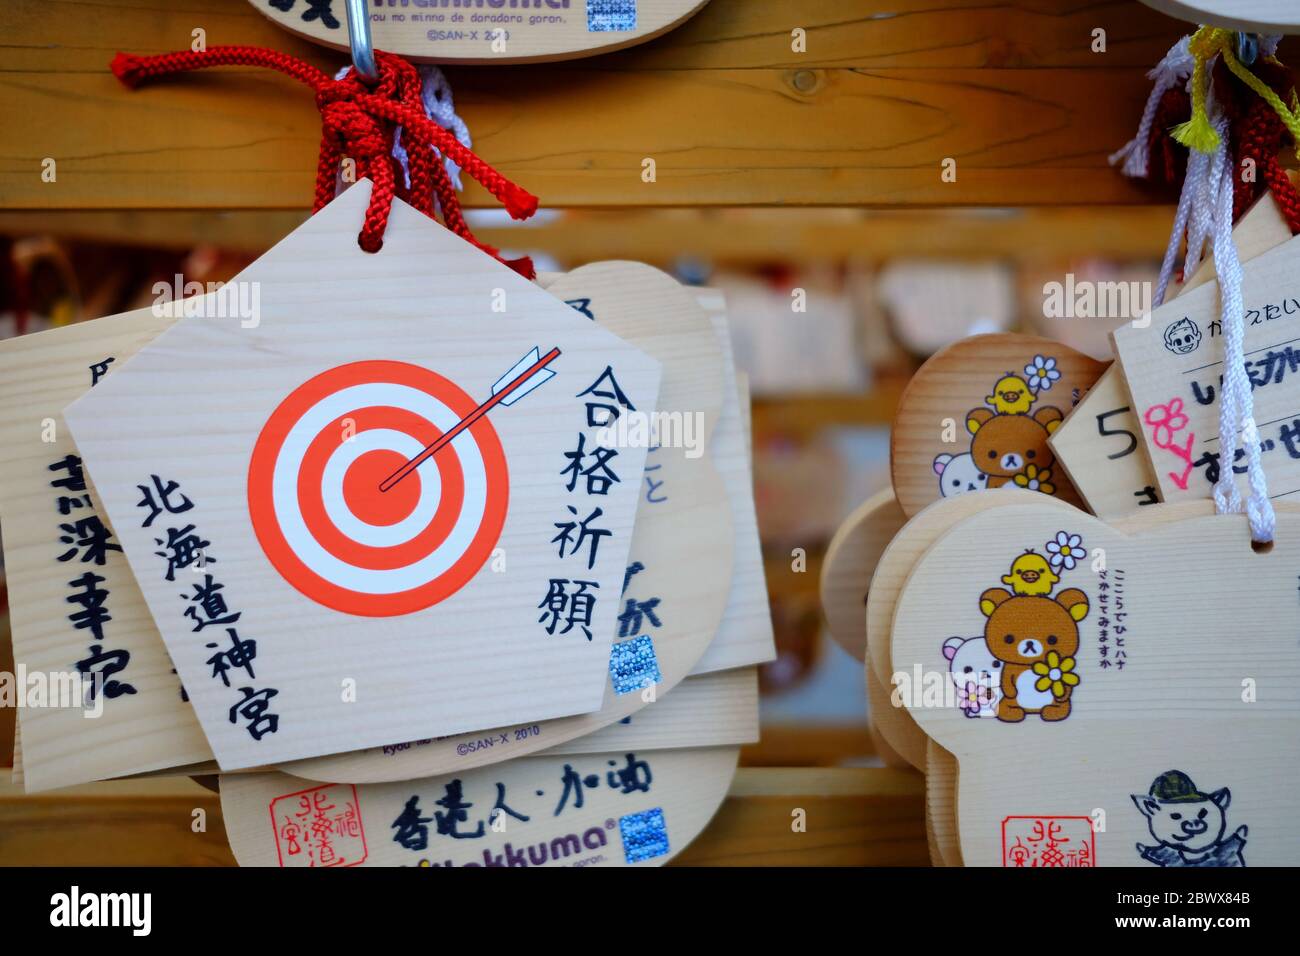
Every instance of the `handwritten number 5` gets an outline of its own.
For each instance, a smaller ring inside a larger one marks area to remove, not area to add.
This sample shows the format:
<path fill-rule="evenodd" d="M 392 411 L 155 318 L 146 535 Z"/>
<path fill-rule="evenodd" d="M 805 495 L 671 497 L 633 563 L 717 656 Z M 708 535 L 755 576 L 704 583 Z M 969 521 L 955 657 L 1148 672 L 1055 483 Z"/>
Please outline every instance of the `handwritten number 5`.
<path fill-rule="evenodd" d="M 1129 442 L 1128 447 L 1121 451 L 1107 456 L 1108 460 L 1115 460 L 1133 453 L 1137 446 L 1137 438 L 1132 432 L 1122 428 L 1114 429 L 1108 429 L 1105 423 L 1106 419 L 1116 415 L 1121 415 L 1130 411 L 1130 407 L 1121 407 L 1096 416 L 1099 435 L 1103 437 L 1108 437 L 1114 435 L 1121 435 L 1126 436 Z"/>

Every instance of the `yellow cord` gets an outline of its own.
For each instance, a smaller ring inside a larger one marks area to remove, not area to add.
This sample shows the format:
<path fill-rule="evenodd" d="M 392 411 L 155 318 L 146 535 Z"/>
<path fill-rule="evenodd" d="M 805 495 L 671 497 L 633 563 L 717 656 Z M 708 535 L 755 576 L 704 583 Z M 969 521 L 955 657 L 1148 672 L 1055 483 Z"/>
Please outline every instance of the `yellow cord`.
<path fill-rule="evenodd" d="M 1293 89 L 1290 107 L 1266 84 L 1237 59 L 1233 50 L 1234 31 L 1203 26 L 1191 38 L 1189 47 L 1194 59 L 1191 94 L 1192 100 L 1192 115 L 1190 120 L 1175 127 L 1171 132 L 1176 141 L 1205 154 L 1216 149 L 1219 143 L 1219 136 L 1209 119 L 1206 104 L 1210 79 L 1208 65 L 1215 55 L 1219 55 L 1229 70 L 1273 108 L 1297 145 L 1297 154 L 1300 155 L 1300 107 Z"/>
<path fill-rule="evenodd" d="M 1177 142 L 1203 153 L 1213 152 L 1219 144 L 1219 136 L 1209 119 L 1206 104 L 1209 82 L 1208 63 L 1220 49 L 1219 34 L 1227 34 L 1228 31 L 1202 26 L 1191 38 L 1189 46 L 1194 62 L 1191 84 L 1192 113 L 1190 120 L 1174 127 L 1170 132 Z"/>

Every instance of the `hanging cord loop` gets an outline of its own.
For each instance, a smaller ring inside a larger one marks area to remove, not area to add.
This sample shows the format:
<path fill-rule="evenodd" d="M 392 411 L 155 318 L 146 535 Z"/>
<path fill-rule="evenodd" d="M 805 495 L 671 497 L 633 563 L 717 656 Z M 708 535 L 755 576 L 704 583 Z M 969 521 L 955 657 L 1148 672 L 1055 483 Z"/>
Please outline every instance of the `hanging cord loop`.
<path fill-rule="evenodd" d="M 371 87 L 352 71 L 338 81 L 311 65 L 288 55 L 259 47 L 215 46 L 203 51 L 184 51 L 144 57 L 119 52 L 110 65 L 113 72 L 128 89 L 163 75 L 219 66 L 252 66 L 276 70 L 313 89 L 323 121 L 312 213 L 317 212 L 334 198 L 341 162 L 346 158 L 355 161 L 357 177 L 368 176 L 374 185 L 358 242 L 368 253 L 380 250 L 394 195 L 431 217 L 435 218 L 435 199 L 447 228 L 530 279 L 536 276 L 530 259 L 502 260 L 497 249 L 477 241 L 466 222 L 454 187 L 440 157 L 451 160 L 502 203 L 513 219 L 527 219 L 537 210 L 537 198 L 502 175 L 424 113 L 421 78 L 415 67 L 393 54 L 375 52 L 379 80 Z M 406 176 L 391 153 L 396 142 L 408 156 Z"/>
<path fill-rule="evenodd" d="M 1219 513 L 1247 512 L 1253 543 L 1267 546 L 1273 539 L 1276 521 L 1262 464 L 1258 429 L 1254 418 L 1253 393 L 1244 358 L 1244 325 L 1243 272 L 1232 236 L 1236 167 L 1228 141 L 1230 121 L 1227 111 L 1216 105 L 1211 80 L 1215 57 L 1274 110 L 1280 122 L 1295 139 L 1300 131 L 1300 121 L 1271 88 L 1237 60 L 1233 33 L 1206 27 L 1197 32 L 1188 45 L 1196 61 L 1191 80 L 1192 118 L 1174 131 L 1175 138 L 1192 149 L 1183 195 L 1193 194 L 1188 222 L 1188 263 L 1196 262 L 1208 238 L 1213 252 L 1219 288 L 1223 350 L 1223 377 L 1220 392 L 1219 448 L 1219 476 L 1212 493 Z M 1249 492 L 1244 502 L 1237 484 L 1237 454 L 1240 447 Z"/>
<path fill-rule="evenodd" d="M 472 148 L 472 138 L 467 125 L 456 111 L 452 92 L 449 83 L 439 67 L 431 64 L 421 64 L 416 67 L 421 79 L 421 98 L 425 114 L 438 125 L 454 134 L 459 142 L 467 148 Z M 463 188 L 459 167 L 449 158 L 443 156 L 443 164 L 454 187 L 459 193 Z M 407 156 L 398 136 L 393 148 L 393 154 L 398 161 L 409 185 L 409 166 Z M 336 81 L 344 78 L 352 67 L 341 67 L 334 77 Z"/>
<path fill-rule="evenodd" d="M 1147 178 L 1149 166 L 1149 154 L 1152 138 L 1153 128 L 1158 129 L 1156 121 L 1163 99 L 1168 92 L 1183 87 L 1194 68 L 1194 61 L 1188 46 L 1191 38 L 1186 36 L 1177 42 L 1147 75 L 1153 82 L 1153 87 L 1147 99 L 1136 135 L 1123 147 L 1108 158 L 1111 165 L 1120 165 L 1125 175 L 1134 178 Z"/>
<path fill-rule="evenodd" d="M 1203 152 L 1212 152 L 1219 144 L 1220 136 L 1207 114 L 1206 101 L 1210 86 L 1210 69 L 1216 56 L 1244 84 L 1272 107 L 1297 146 L 1300 156 L 1300 111 L 1293 96 L 1290 106 L 1266 83 L 1247 68 L 1235 55 L 1235 32 L 1224 29 L 1203 27 L 1192 36 L 1189 46 L 1195 63 L 1191 79 L 1192 117 L 1173 131 L 1176 139 L 1190 148 Z M 1272 59 L 1277 40 L 1272 37 L 1260 37 L 1258 53 L 1267 59 Z"/>

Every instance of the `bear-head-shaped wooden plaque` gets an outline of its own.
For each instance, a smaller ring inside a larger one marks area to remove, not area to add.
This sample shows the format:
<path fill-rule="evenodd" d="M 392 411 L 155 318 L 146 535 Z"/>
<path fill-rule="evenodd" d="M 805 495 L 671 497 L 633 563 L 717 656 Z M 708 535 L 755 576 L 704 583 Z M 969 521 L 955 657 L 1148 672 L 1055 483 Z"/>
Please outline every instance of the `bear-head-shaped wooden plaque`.
<path fill-rule="evenodd" d="M 1207 514 L 1206 504 L 1156 506 L 1134 520 L 1134 529 L 1035 502 L 975 515 L 943 535 L 917 563 L 899 599 L 893 627 L 893 665 L 911 681 L 903 691 L 909 712 L 926 734 L 956 758 L 961 859 L 968 865 L 1041 866 L 1198 866 L 1293 865 L 1300 857 L 1288 796 L 1300 781 L 1294 762 L 1277 757 L 1300 745 L 1300 647 L 1295 638 L 1297 569 L 1300 565 L 1300 510 L 1280 505 L 1276 542 L 1266 554 L 1252 550 L 1246 517 Z M 952 645 L 973 671 L 959 688 L 949 679 Z"/>
<path fill-rule="evenodd" d="M 991 489 L 1017 487 L 1057 497 L 1074 505 L 1080 500 L 1055 460 L 1047 440 L 1107 365 L 1051 340 L 1012 333 L 998 333 L 965 338 L 933 355 L 915 374 L 901 396 L 891 434 L 891 467 L 893 486 L 902 510 L 909 518 L 932 501 Z"/>

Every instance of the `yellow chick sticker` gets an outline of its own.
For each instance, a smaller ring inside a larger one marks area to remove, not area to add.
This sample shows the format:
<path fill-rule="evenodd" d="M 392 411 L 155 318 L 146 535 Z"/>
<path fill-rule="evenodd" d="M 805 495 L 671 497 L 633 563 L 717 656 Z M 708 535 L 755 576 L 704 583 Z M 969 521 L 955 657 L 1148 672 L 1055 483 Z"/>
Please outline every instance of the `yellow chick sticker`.
<path fill-rule="evenodd" d="M 1000 414 L 1026 414 L 1037 397 L 1024 379 L 1014 374 L 1008 374 L 998 381 L 993 390 L 993 394 L 985 398 L 985 402 Z"/>
<path fill-rule="evenodd" d="M 1029 550 L 1017 557 L 1012 563 L 1009 574 L 1001 578 L 1002 582 L 1010 587 L 1015 595 L 1024 596 L 1047 596 L 1060 578 L 1052 569 L 1048 561 L 1036 552 Z"/>

